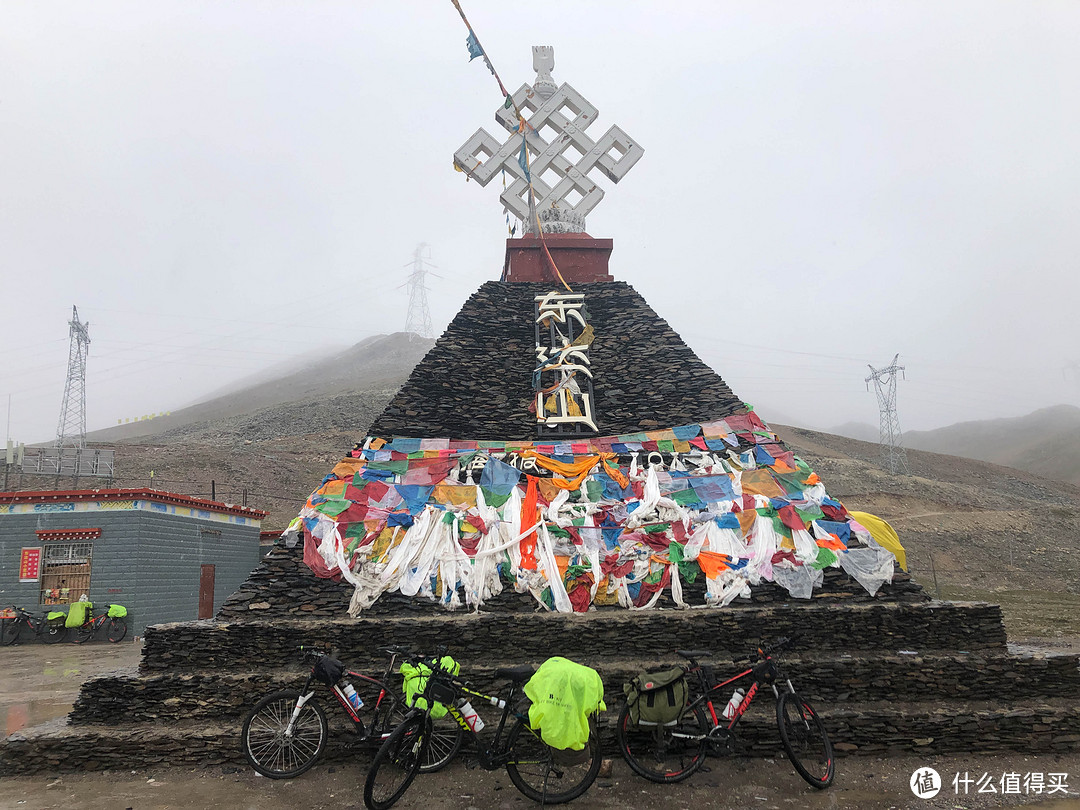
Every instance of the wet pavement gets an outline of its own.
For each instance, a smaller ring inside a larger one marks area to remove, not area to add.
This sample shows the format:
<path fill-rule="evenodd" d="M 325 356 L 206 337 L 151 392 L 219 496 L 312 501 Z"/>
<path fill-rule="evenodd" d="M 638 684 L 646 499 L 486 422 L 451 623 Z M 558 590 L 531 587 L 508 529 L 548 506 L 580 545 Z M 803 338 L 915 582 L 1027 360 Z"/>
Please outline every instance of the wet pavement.
<path fill-rule="evenodd" d="M 0 722 L 1 736 L 6 737 L 22 728 L 66 715 L 70 711 L 83 680 L 118 668 L 138 665 L 142 643 L 126 640 L 117 644 L 92 642 L 82 645 L 63 643 L 48 645 L 37 643 L 18 644 L 0 648 Z"/>
<path fill-rule="evenodd" d="M 629 808 L 775 810 L 940 810 L 1038 806 L 1042 810 L 1080 810 L 1080 755 L 1029 757 L 1018 754 L 999 757 L 973 756 L 880 759 L 857 757 L 839 760 L 836 780 L 832 788 L 819 792 L 802 782 L 786 760 L 708 760 L 705 769 L 679 785 L 657 785 L 633 775 L 621 760 L 614 761 L 611 778 L 598 780 L 583 797 L 567 806 L 584 810 L 625 810 Z M 331 808 L 363 808 L 363 783 L 370 757 L 361 754 L 353 765 L 318 766 L 294 780 L 270 780 L 242 768 L 162 769 L 0 779 L 0 808 L 7 810 L 125 810 L 191 810 L 221 807 L 233 810 L 279 810 Z M 408 810 L 528 810 L 539 806 L 519 794 L 503 771 L 488 772 L 468 768 L 459 760 L 440 773 L 419 776 L 396 806 Z M 955 774 L 969 773 L 974 781 L 987 772 L 997 784 L 1005 773 L 1067 773 L 1068 793 L 1046 796 L 987 794 L 978 794 L 974 783 L 966 795 L 957 795 L 951 782 Z M 932 799 L 918 799 L 908 786 L 913 771 L 933 766 L 945 780 L 940 794 Z"/>
<path fill-rule="evenodd" d="M 981 808 L 1038 806 L 1042 810 L 1080 810 L 1080 753 L 1039 756 L 1004 754 L 881 758 L 853 757 L 838 760 L 836 781 L 830 789 L 818 792 L 804 783 L 785 759 L 709 759 L 700 773 L 677 785 L 657 785 L 637 777 L 616 757 L 609 777 L 599 779 L 586 795 L 569 806 L 591 810 L 735 808 L 739 810 L 903 810 L 919 808 L 974 810 Z M 160 768 L 57 775 L 0 776 L 0 810 L 190 810 L 225 807 L 235 810 L 271 810 L 363 807 L 362 791 L 371 754 L 359 752 L 354 763 L 318 766 L 294 780 L 270 780 L 246 768 L 216 767 L 195 770 Z M 0 716 L 6 724 L 5 733 L 66 714 L 86 678 L 139 663 L 140 643 L 32 646 L 0 647 Z M 525 810 L 537 806 L 517 792 L 503 771 L 488 772 L 471 767 L 467 755 L 442 772 L 419 777 L 395 808 L 487 810 Z M 916 797 L 909 786 L 913 774 L 930 766 L 940 774 L 940 794 L 927 800 Z M 1042 793 L 1035 793 L 1022 782 L 1030 773 L 1041 776 Z M 965 794 L 960 787 L 964 775 L 972 780 Z M 1020 783 L 1002 782 L 1011 774 L 1019 774 Z M 1050 793 L 1053 781 L 1065 786 Z"/>

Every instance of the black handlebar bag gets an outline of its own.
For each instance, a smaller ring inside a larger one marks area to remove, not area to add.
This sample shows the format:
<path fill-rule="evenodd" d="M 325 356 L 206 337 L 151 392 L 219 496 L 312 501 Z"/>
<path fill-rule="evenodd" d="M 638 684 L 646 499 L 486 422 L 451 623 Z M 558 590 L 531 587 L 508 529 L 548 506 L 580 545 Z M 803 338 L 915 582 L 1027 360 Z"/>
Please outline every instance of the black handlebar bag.
<path fill-rule="evenodd" d="M 313 668 L 313 675 L 318 681 L 327 685 L 332 686 L 340 680 L 345 670 L 345 666 L 342 661 L 333 658 L 329 656 L 322 656 Z"/>

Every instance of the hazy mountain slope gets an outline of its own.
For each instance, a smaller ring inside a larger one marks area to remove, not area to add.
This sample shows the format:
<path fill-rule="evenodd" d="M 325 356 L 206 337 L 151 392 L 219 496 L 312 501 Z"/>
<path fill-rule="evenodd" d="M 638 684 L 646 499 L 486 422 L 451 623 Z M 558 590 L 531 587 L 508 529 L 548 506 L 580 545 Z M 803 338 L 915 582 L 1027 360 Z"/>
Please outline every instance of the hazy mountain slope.
<path fill-rule="evenodd" d="M 977 459 L 1031 471 L 1043 476 L 1080 484 L 1080 408 L 1069 405 L 1060 405 L 1039 410 L 1022 417 L 966 422 L 930 431 L 910 431 L 903 434 L 906 447 Z"/>
<path fill-rule="evenodd" d="M 170 434 L 177 430 L 225 419 L 236 419 L 267 408 L 279 407 L 284 403 L 313 403 L 348 393 L 364 391 L 395 391 L 435 342 L 402 332 L 369 338 L 346 350 L 310 362 L 306 367 L 272 379 L 268 379 L 151 420 L 96 431 L 88 434 L 88 441 L 105 443 Z"/>
<path fill-rule="evenodd" d="M 831 434 L 869 442 L 877 442 L 879 438 L 879 427 L 868 423 L 851 421 L 835 427 L 830 428 L 827 432 Z M 785 424 L 793 424 L 786 421 Z"/>

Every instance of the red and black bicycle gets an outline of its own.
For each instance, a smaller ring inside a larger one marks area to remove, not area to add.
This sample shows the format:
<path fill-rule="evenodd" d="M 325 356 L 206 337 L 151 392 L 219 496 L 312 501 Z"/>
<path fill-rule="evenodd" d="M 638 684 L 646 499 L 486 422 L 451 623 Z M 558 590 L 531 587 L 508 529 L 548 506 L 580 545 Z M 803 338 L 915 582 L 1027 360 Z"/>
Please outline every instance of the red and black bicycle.
<path fill-rule="evenodd" d="M 745 661 L 750 667 L 720 682 L 710 666 L 699 664 L 697 659 L 711 656 L 711 651 L 677 650 L 678 654 L 690 662 L 684 673 L 697 677 L 698 689 L 696 696 L 692 695 L 676 721 L 650 724 L 635 720 L 629 702 L 624 706 L 617 721 L 616 733 L 623 757 L 635 772 L 655 782 L 670 783 L 684 780 L 701 767 L 709 748 L 724 750 L 733 747 L 735 728 L 762 688 L 770 688 L 776 698 L 776 714 L 781 742 L 796 771 L 814 788 L 825 789 L 833 782 L 835 768 L 833 750 L 823 723 L 809 702 L 796 692 L 790 680 L 781 674 L 776 654 L 789 645 L 793 639 L 783 638 L 768 646 L 760 646 L 753 655 L 735 662 Z M 745 695 L 738 689 L 729 701 L 729 690 L 741 683 L 746 685 Z"/>

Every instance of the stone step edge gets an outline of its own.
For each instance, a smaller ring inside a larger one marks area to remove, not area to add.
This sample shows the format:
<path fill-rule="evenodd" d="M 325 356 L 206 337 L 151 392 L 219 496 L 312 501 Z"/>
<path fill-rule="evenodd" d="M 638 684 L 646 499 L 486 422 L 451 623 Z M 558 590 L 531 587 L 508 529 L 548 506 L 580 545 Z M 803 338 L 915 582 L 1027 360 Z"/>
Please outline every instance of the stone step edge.
<path fill-rule="evenodd" d="M 815 704 L 814 708 L 823 717 L 833 720 L 842 720 L 854 717 L 866 722 L 876 722 L 897 717 L 908 719 L 927 718 L 942 719 L 951 717 L 981 719 L 996 717 L 1023 717 L 1037 714 L 1076 718 L 1080 723 L 1080 704 L 1069 698 L 1049 698 L 1038 700 L 1025 700 L 1002 703 L 983 701 L 956 701 L 943 706 L 939 701 Z M 188 737 L 197 731 L 205 738 L 226 737 L 238 738 L 241 723 L 209 723 L 201 720 L 172 722 L 168 724 L 92 725 L 71 725 L 65 716 L 16 731 L 0 743 L 0 753 L 10 747 L 18 747 L 29 741 L 73 736 L 99 737 L 106 739 L 126 740 L 159 737 Z M 744 722 L 775 722 L 771 709 L 774 702 L 767 694 L 765 706 L 771 711 L 753 709 Z M 617 705 L 611 706 L 600 716 L 603 723 L 613 723 L 623 705 L 620 699 Z"/>
<path fill-rule="evenodd" d="M 476 612 L 464 610 L 412 616 L 367 617 L 362 614 L 355 618 L 280 618 L 270 622 L 210 619 L 152 625 L 147 630 L 147 637 L 183 628 L 242 631 L 245 627 L 264 628 L 268 625 L 318 629 L 353 626 L 374 623 L 384 626 L 469 622 L 548 621 L 571 623 L 645 623 L 652 619 L 661 620 L 676 616 L 722 616 L 737 615 L 744 619 L 749 614 L 768 616 L 781 612 L 801 612 L 811 614 L 844 612 L 848 613 L 893 612 L 931 613 L 943 610 L 960 611 L 1001 607 L 992 602 L 930 600 L 921 602 L 886 602 L 803 604 L 796 602 L 778 603 L 766 606 L 747 606 L 733 610 L 729 607 L 702 607 L 683 610 L 673 609 L 642 611 L 617 610 L 567 614 L 542 611 L 509 614 Z"/>
<path fill-rule="evenodd" d="M 1080 706 L 1058 707 L 1037 704 L 1000 711 L 943 712 L 929 703 L 921 716 L 822 712 L 838 755 L 887 755 L 906 752 L 932 754 L 1019 751 L 1034 753 L 1058 753 L 1080 750 Z M 136 729 L 128 727 L 70 726 L 63 719 L 17 732 L 0 744 L 0 769 L 7 773 L 63 772 L 168 765 L 201 766 L 231 763 L 246 764 L 239 746 L 239 725 L 177 724 Z M 738 754 L 769 758 L 781 754 L 772 713 L 756 712 L 744 722 Z M 322 762 L 355 761 L 359 749 L 348 745 L 348 735 L 332 731 Z M 616 713 L 608 711 L 601 726 L 606 756 L 618 756 L 611 739 Z"/>
<path fill-rule="evenodd" d="M 859 663 L 871 660 L 885 664 L 910 663 L 928 663 L 962 661 L 980 665 L 1047 660 L 1072 659 L 1080 671 L 1080 653 L 1051 651 L 1045 652 L 1014 652 L 994 649 L 951 652 L 935 649 L 908 655 L 889 650 L 883 652 L 863 650 L 812 653 L 800 652 L 782 656 L 780 669 L 797 674 L 801 665 L 814 665 L 829 661 Z M 155 669 L 142 669 L 139 664 L 104 672 L 89 679 L 122 677 L 155 682 L 171 679 L 189 681 L 206 677 L 243 679 L 262 676 L 269 683 L 285 678 L 295 679 L 307 675 L 304 666 L 257 669 L 227 669 L 219 667 L 211 671 L 185 669 L 172 672 Z M 665 656 L 647 659 L 594 658 L 590 665 L 599 670 L 628 671 L 641 670 L 645 671 L 687 664 L 687 659 L 676 656 Z M 464 678 L 471 673 L 490 677 L 499 668 L 528 664 L 540 666 L 534 659 L 522 656 L 510 656 L 495 666 L 460 661 Z M 736 664 L 721 655 L 711 659 L 702 657 L 698 662 L 725 673 L 735 674 L 744 662 Z M 358 670 L 370 675 L 382 675 L 377 667 L 360 666 Z M 346 668 L 358 669 L 346 660 Z"/>
<path fill-rule="evenodd" d="M 1021 717 L 1041 713 L 1080 717 L 1080 704 L 1069 698 L 1047 698 L 1038 700 L 1025 700 L 1000 703 L 985 701 L 956 701 L 943 705 L 938 701 L 916 702 L 881 702 L 814 704 L 815 710 L 824 717 L 835 719 L 858 717 L 869 721 L 899 717 L 909 718 L 980 717 Z M 29 739 L 43 739 L 75 733 L 100 736 L 106 738 L 129 739 L 132 735 L 147 736 L 188 736 L 192 730 L 201 730 L 212 736 L 239 735 L 239 723 L 209 723 L 201 720 L 181 721 L 155 725 L 134 724 L 128 725 L 72 725 L 65 716 L 16 731 L 0 744 L 0 748 L 10 745 L 17 745 Z M 601 716 L 604 722 L 613 722 L 622 706 L 621 698 L 616 705 L 610 706 Z M 746 720 L 760 720 L 764 715 L 761 710 L 755 708 Z M 774 702 L 770 695 L 765 695 L 766 706 L 771 710 Z"/>
<path fill-rule="evenodd" d="M 237 625 L 260 625 L 284 623 L 315 626 L 360 624 L 368 621 L 383 623 L 404 623 L 519 619 L 527 617 L 558 621 L 647 621 L 649 617 L 685 614 L 722 615 L 756 613 L 768 614 L 781 610 L 793 610 L 810 612 L 868 611 L 885 609 L 924 612 L 944 609 L 953 610 L 980 609 L 1000 606 L 993 602 L 973 600 L 943 600 L 932 599 L 913 602 L 880 601 L 811 603 L 799 601 L 777 602 L 766 605 L 754 605 L 717 607 L 699 606 L 686 609 L 669 608 L 640 611 L 629 611 L 622 609 L 598 610 L 569 614 L 538 610 L 527 612 L 503 613 L 466 610 L 446 611 L 405 616 L 366 616 L 330 618 L 318 617 L 308 619 L 301 617 L 276 618 L 271 622 L 224 619 L 208 619 L 195 622 L 176 622 L 154 625 L 152 629 L 198 624 Z"/>

